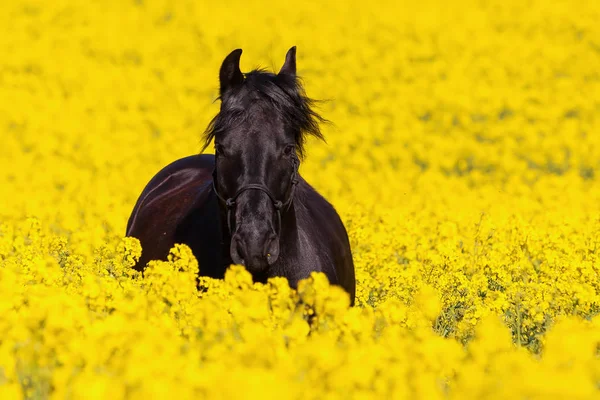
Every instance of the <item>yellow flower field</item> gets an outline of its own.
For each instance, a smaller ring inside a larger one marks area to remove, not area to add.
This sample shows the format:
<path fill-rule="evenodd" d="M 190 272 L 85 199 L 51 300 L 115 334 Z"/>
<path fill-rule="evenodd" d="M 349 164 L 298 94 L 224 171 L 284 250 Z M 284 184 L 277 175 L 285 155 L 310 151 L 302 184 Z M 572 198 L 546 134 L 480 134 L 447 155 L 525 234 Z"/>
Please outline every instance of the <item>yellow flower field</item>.
<path fill-rule="evenodd" d="M 598 399 L 600 395 L 600 5 L 597 1 L 442 0 L 359 2 L 228 2 L 131 0 L 8 0 L 0 8 L 0 399 L 60 399 L 257 398 L 339 399 Z M 324 100 L 319 110 L 333 124 L 322 127 L 328 143 L 310 141 L 300 173 L 336 207 L 348 229 L 357 271 L 357 306 L 349 308 L 346 294 L 317 273 L 302 282 L 294 292 L 283 278 L 255 285 L 243 267 L 231 266 L 224 281 L 204 280 L 205 292 L 195 290 L 197 263 L 187 246 L 175 246 L 168 262 L 152 262 L 142 277 L 131 268 L 141 251 L 139 241 L 124 237 L 128 216 L 147 181 L 167 163 L 200 151 L 202 133 L 218 109 L 218 70 L 224 57 L 234 48 L 243 48 L 242 71 L 260 66 L 277 71 L 291 45 L 298 48 L 298 70 L 309 96 Z"/>

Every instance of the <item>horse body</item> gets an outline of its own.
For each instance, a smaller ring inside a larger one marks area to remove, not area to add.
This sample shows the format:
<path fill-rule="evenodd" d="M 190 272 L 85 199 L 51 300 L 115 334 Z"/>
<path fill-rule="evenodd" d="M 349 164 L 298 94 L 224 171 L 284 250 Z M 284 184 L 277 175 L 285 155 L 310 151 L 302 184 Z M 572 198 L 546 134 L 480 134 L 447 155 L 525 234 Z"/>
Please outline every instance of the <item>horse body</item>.
<path fill-rule="evenodd" d="M 347 232 L 335 208 L 300 176 L 298 170 L 304 151 L 305 135 L 311 135 L 323 140 L 318 123 L 324 120 L 311 109 L 312 100 L 305 96 L 296 75 L 296 55 L 294 46 L 288 51 L 284 65 L 278 74 L 256 70 L 244 75 L 239 68 L 241 49 L 235 50 L 225 58 L 220 71 L 220 88 L 221 110 L 210 124 L 205 134 L 206 146 L 214 139 L 215 155 L 200 154 L 180 159 L 163 168 L 147 185 L 140 196 L 129 218 L 126 235 L 140 239 L 143 253 L 135 268 L 142 272 L 149 260 L 165 260 L 171 248 L 178 243 L 188 244 L 199 263 L 200 275 L 223 279 L 227 267 L 232 264 L 244 264 L 256 282 L 265 282 L 270 277 L 285 276 L 292 287 L 315 271 L 325 273 L 331 284 L 340 285 L 349 293 L 352 305 L 355 297 L 355 273 Z"/>
<path fill-rule="evenodd" d="M 166 260 L 170 249 L 177 243 L 188 244 L 199 263 L 200 275 L 222 280 L 226 270 L 233 262 L 229 253 L 231 238 L 227 225 L 225 212 L 219 205 L 218 199 L 213 190 L 212 177 L 214 166 L 214 155 L 202 154 L 182 158 L 168 165 L 152 178 L 141 194 L 129 218 L 126 235 L 139 238 L 142 248 L 142 254 L 134 268 L 141 272 L 150 260 Z M 331 284 L 341 285 L 350 295 L 354 302 L 355 284 L 354 268 L 347 233 L 334 207 L 307 183 L 301 176 L 294 199 L 289 210 L 282 214 L 281 250 L 278 260 L 265 272 L 253 273 L 253 280 L 265 283 L 269 277 L 282 276 L 287 278 L 291 287 L 296 288 L 298 281 L 307 277 L 313 271 L 320 271 L 326 274 Z"/>

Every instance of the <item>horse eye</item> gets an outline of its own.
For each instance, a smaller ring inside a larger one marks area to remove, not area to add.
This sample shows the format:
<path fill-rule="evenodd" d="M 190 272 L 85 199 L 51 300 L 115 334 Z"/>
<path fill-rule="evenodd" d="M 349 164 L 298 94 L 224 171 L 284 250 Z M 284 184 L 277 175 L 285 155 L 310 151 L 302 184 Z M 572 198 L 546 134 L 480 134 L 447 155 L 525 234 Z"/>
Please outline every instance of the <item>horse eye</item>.
<path fill-rule="evenodd" d="M 294 150 L 294 145 L 289 145 L 284 148 L 284 154 L 287 156 L 291 155 Z"/>

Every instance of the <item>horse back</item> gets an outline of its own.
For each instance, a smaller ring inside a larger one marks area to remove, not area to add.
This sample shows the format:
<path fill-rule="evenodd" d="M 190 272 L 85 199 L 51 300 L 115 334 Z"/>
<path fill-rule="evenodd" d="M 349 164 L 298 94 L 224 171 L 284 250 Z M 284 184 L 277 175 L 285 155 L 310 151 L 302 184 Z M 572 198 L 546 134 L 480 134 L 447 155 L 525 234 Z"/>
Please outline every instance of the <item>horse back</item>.
<path fill-rule="evenodd" d="M 168 255 L 169 251 L 177 241 L 178 229 L 188 216 L 205 204 L 209 199 L 214 163 L 214 155 L 195 155 L 180 159 L 166 166 L 153 177 L 143 190 L 135 205 L 128 222 L 126 236 L 136 237 L 140 241 L 142 248 L 142 254 L 134 269 L 139 271 L 143 270 L 148 261 L 155 259 L 165 260 Z"/>

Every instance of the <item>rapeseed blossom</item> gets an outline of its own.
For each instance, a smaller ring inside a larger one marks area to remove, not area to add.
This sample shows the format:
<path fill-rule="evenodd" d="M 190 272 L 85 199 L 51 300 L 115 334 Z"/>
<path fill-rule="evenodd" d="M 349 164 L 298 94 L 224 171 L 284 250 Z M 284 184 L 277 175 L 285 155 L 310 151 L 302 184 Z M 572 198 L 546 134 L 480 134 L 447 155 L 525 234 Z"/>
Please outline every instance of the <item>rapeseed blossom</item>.
<path fill-rule="evenodd" d="M 232 0 L 224 3 L 189 0 L 103 1 L 99 2 L 15 0 L 3 5 L 0 17 L 0 399 L 240 398 L 591 399 L 600 397 L 600 209 L 600 25 L 600 3 L 558 1 L 421 1 L 261 3 Z M 282 277 L 257 285 L 242 266 L 231 266 L 223 280 L 200 278 L 201 292 L 196 287 L 196 274 L 202 268 L 185 245 L 174 246 L 167 261 L 152 261 L 142 275 L 131 268 L 142 251 L 138 240 L 123 237 L 129 213 L 147 181 L 166 164 L 199 151 L 202 131 L 217 111 L 218 67 L 230 50 L 243 47 L 242 71 L 261 66 L 277 70 L 290 46 L 298 47 L 298 69 L 310 97 L 324 100 L 319 111 L 334 124 L 322 126 L 328 143 L 310 141 L 300 173 L 337 208 L 348 231 L 356 267 L 358 304 L 350 309 L 347 295 L 320 274 L 311 274 L 293 291 Z"/>

